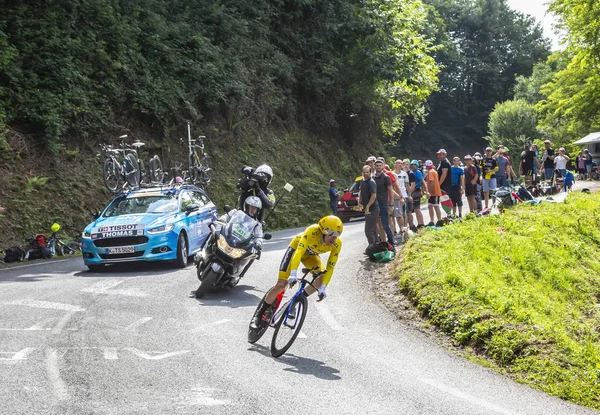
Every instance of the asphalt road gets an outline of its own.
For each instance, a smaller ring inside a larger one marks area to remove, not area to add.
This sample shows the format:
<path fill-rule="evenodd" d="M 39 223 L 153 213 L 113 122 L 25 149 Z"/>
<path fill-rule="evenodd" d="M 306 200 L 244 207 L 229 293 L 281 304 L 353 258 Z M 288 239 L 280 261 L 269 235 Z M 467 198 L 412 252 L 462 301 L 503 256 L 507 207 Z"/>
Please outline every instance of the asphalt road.
<path fill-rule="evenodd" d="M 279 261 L 294 230 L 275 233 L 261 259 L 234 290 L 213 293 L 200 301 L 187 296 L 198 284 L 193 266 L 179 271 L 166 264 L 114 266 L 101 273 L 87 272 L 80 259 L 32 264 L 0 271 L 0 414 L 273 414 L 277 413 L 386 414 L 562 414 L 591 414 L 596 412 L 572 405 L 517 383 L 450 353 L 424 334 L 404 324 L 383 307 L 365 282 L 363 221 L 346 225 L 343 250 L 325 301 L 317 304 L 311 297 L 303 332 L 286 355 L 272 359 L 269 349 L 272 329 L 254 346 L 246 342 L 248 323 L 261 296 L 275 282 Z"/>

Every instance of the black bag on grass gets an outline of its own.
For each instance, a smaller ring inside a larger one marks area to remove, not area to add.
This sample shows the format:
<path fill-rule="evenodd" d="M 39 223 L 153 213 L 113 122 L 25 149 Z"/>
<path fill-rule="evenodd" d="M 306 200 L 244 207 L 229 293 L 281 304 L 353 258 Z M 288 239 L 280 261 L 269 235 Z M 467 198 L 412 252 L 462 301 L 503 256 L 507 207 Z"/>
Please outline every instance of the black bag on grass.
<path fill-rule="evenodd" d="M 22 250 L 18 247 L 14 246 L 16 247 L 12 247 L 5 250 L 5 254 L 4 261 L 7 263 L 22 261 L 24 254 Z"/>
<path fill-rule="evenodd" d="M 388 242 L 380 241 L 372 244 L 371 244 L 366 248 L 365 253 L 369 258 L 372 262 L 378 260 L 374 254 L 376 253 L 388 251 L 392 251 L 395 249 Z"/>

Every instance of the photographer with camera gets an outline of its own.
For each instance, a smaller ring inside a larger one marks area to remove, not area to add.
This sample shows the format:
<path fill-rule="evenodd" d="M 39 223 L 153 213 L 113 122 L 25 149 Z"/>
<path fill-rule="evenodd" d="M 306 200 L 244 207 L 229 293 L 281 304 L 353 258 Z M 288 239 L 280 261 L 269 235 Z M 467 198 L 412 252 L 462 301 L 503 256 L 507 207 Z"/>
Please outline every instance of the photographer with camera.
<path fill-rule="evenodd" d="M 240 195 L 238 201 L 238 209 L 243 209 L 243 204 L 247 197 L 251 196 L 255 196 L 259 197 L 262 203 L 262 207 L 258 213 L 257 220 L 261 223 L 263 222 L 265 211 L 272 208 L 275 203 L 275 197 L 273 191 L 268 188 L 273 178 L 273 172 L 269 165 L 263 164 L 256 168 L 255 170 L 247 166 L 242 169 L 243 176 L 238 182 L 237 187 L 240 191 Z"/>

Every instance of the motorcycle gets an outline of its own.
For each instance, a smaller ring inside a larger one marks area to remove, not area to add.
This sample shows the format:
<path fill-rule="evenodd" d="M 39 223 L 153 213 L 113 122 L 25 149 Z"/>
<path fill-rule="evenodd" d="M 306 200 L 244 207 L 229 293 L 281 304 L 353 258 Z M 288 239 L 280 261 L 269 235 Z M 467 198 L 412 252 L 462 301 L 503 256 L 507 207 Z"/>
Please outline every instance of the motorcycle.
<path fill-rule="evenodd" d="M 249 262 L 260 257 L 260 251 L 257 247 L 253 234 L 257 221 L 240 210 L 236 210 L 229 218 L 227 223 L 217 221 L 210 225 L 210 234 L 202 249 L 195 256 L 194 260 L 197 270 L 197 276 L 201 283 L 195 293 L 196 298 L 202 298 L 209 290 L 227 287 L 233 288 L 239 283 L 244 269 Z M 267 233 L 262 237 L 266 240 L 271 239 L 271 235 Z M 227 205 L 225 209 L 228 216 L 231 209 Z"/>

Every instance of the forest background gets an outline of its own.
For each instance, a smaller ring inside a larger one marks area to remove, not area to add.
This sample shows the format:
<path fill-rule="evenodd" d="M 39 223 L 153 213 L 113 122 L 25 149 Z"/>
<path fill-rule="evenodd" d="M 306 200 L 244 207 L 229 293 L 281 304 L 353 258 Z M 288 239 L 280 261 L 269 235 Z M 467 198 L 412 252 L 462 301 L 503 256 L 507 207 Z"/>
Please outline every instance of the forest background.
<path fill-rule="evenodd" d="M 351 183 L 366 156 L 374 154 L 431 158 L 438 147 L 464 152 L 476 151 L 502 133 L 490 134 L 489 115 L 497 104 L 526 94 L 535 111 L 535 136 L 574 137 L 593 125 L 595 90 L 580 80 L 596 81 L 596 73 L 586 65 L 599 55 L 594 32 L 587 26 L 599 6 L 589 5 L 590 10 L 574 13 L 573 5 L 584 1 L 555 0 L 551 6 L 569 33 L 567 50 L 550 55 L 550 42 L 543 37 L 540 26 L 531 18 L 511 10 L 504 0 L 349 0 L 272 0 L 256 3 L 233 0 L 9 1 L 3 0 L 0 23 L 0 204 L 7 209 L 0 217 L 1 247 L 20 242 L 29 234 L 46 231 L 55 220 L 74 237 L 89 220 L 88 211 L 101 208 L 112 196 L 101 186 L 99 143 L 117 144 L 121 134 L 147 142 L 150 151 L 158 153 L 169 168 L 186 161 L 186 149 L 179 139 L 187 135 L 186 122 L 191 121 L 194 135 L 205 135 L 215 177 L 207 191 L 219 207 L 236 200 L 236 181 L 243 166 L 269 163 L 275 170 L 274 189 L 279 195 L 285 181 L 296 186 L 269 221 L 270 228 L 301 226 L 327 212 L 327 183 L 334 176 L 342 188 Z M 508 139 L 521 140 L 522 130 L 518 130 Z M 574 115 L 574 104 L 586 111 Z M 568 94 L 579 93 L 574 101 Z"/>

